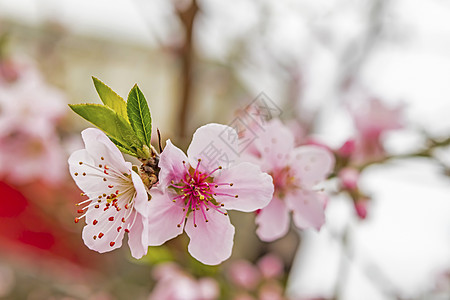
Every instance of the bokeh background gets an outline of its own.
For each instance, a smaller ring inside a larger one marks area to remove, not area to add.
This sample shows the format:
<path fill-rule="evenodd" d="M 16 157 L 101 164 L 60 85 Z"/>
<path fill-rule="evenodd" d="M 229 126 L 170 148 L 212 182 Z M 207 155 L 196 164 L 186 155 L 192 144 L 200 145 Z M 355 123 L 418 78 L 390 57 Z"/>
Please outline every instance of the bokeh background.
<path fill-rule="evenodd" d="M 66 160 L 72 151 L 83 147 L 79 132 L 90 125 L 69 110 L 68 103 L 100 103 L 90 76 L 99 78 L 124 97 L 136 82 L 149 100 L 155 129 L 160 128 L 163 141 L 170 138 L 186 150 L 194 129 L 209 122 L 230 123 L 237 113 L 262 92 L 282 109 L 281 118 L 312 138 L 336 149 L 355 133 L 348 103 L 364 103 L 375 97 L 391 108 L 402 107 L 402 128 L 383 135 L 383 142 L 389 154 L 398 155 L 423 149 L 428 137 L 443 139 L 450 137 L 450 2 L 442 0 L 320 0 L 240 1 L 93 0 L 0 0 L 0 58 L 1 66 L 0 105 L 0 299 L 147 299 L 155 282 L 151 272 L 151 258 L 135 261 L 125 249 L 102 255 L 88 250 L 81 241 L 81 225 L 72 223 L 80 193 L 69 176 Z M 446 174 L 450 165 L 450 148 L 443 147 L 433 152 L 434 159 L 422 158 L 400 159 L 368 167 L 361 175 L 359 186 L 371 199 L 367 218 L 361 220 L 355 215 L 352 202 L 343 194 L 332 195 L 327 208 L 327 222 L 320 232 L 294 232 L 272 244 L 260 243 L 254 233 L 253 216 L 231 215 L 237 228 L 246 225 L 236 236 L 233 258 L 255 259 L 264 252 L 277 251 L 288 266 L 287 293 L 293 299 L 448 299 L 450 295 L 450 178 Z M 21 85 L 10 88 L 18 77 Z"/>

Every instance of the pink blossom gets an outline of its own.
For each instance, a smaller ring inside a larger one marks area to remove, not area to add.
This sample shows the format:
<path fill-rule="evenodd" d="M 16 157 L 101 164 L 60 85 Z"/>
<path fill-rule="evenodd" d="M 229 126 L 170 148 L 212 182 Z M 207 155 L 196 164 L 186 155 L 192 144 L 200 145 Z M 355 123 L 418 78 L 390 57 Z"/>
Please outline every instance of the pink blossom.
<path fill-rule="evenodd" d="M 211 278 L 205 277 L 197 280 L 185 273 L 175 264 L 165 264 L 157 267 L 154 271 L 154 275 L 158 281 L 155 287 L 149 297 L 149 300 L 210 300 L 217 299 L 219 294 L 219 287 L 216 281 Z"/>
<path fill-rule="evenodd" d="M 274 197 L 267 207 L 261 210 L 256 217 L 257 229 L 257 235 L 264 241 L 272 241 L 282 237 L 289 231 L 289 211 L 293 213 L 294 224 L 299 228 L 311 228 L 320 229 L 325 221 L 324 209 L 326 198 L 324 194 L 315 190 L 315 186 L 326 179 L 334 165 L 334 156 L 324 147 L 312 145 L 294 147 L 294 138 L 290 130 L 277 119 L 272 119 L 255 142 L 255 148 L 259 151 L 251 160 L 257 162 L 261 165 L 263 171 L 267 172 L 272 176 L 275 187 Z"/>
<path fill-rule="evenodd" d="M 401 115 L 403 112 L 403 107 L 399 106 L 394 108 L 387 107 L 383 102 L 376 98 L 371 98 L 366 102 L 359 102 L 359 105 L 356 105 L 350 108 L 350 111 L 357 129 L 360 134 L 366 136 L 378 136 L 385 131 L 399 129 L 403 127 L 401 120 Z"/>
<path fill-rule="evenodd" d="M 25 184 L 37 179 L 41 179 L 46 182 L 51 183 L 59 182 L 64 177 L 64 157 L 57 137 L 43 133 L 36 133 L 34 134 L 22 131 L 18 127 L 17 131 L 12 131 L 7 135 L 0 135 L 0 175 L 2 175 L 8 180 L 17 184 Z"/>
<path fill-rule="evenodd" d="M 262 172 L 258 166 L 247 162 L 238 163 L 238 140 L 236 131 L 228 126 L 216 124 L 209 124 L 199 128 L 194 134 L 186 155 L 168 140 L 165 148 L 160 157 L 159 193 L 154 192 L 150 205 L 152 220 L 149 226 L 149 237 L 150 245 L 161 245 L 166 241 L 182 233 L 184 229 L 190 238 L 188 250 L 193 257 L 206 264 L 213 265 L 218 264 L 226 259 L 231 255 L 235 230 L 228 217 L 227 210 L 237 210 L 249 212 L 262 208 L 267 205 L 272 197 L 274 187 L 270 176 Z"/>
<path fill-rule="evenodd" d="M 356 200 L 354 203 L 355 210 L 357 214 L 360 219 L 365 219 L 367 216 L 367 211 L 368 199 L 364 198 L 363 198 Z"/>
<path fill-rule="evenodd" d="M 355 140 L 353 139 L 349 139 L 338 149 L 337 154 L 342 157 L 344 158 L 348 158 L 351 157 L 355 150 Z"/>
<path fill-rule="evenodd" d="M 355 190 L 357 187 L 360 174 L 358 170 L 350 167 L 348 167 L 341 170 L 340 169 L 338 176 L 341 182 L 341 184 L 344 189 L 351 190 Z"/>
<path fill-rule="evenodd" d="M 19 184 L 27 183 L 32 180 L 39 179 L 52 183 L 64 178 L 63 163 L 64 165 L 63 153 L 58 136 L 55 129 L 58 121 L 66 111 L 65 98 L 62 93 L 47 84 L 34 66 L 30 63 L 20 67 L 10 64 L 6 67 L 3 61 L 0 77 L 0 126 L 1 130 L 0 135 L 0 176 L 3 175 L 7 179 Z M 10 76 L 3 79 L 6 75 Z M 13 77 L 10 73 L 14 73 Z"/>
<path fill-rule="evenodd" d="M 258 270 L 254 265 L 249 262 L 245 260 L 235 260 L 230 266 L 228 270 L 228 275 L 230 279 L 234 284 L 243 288 L 247 290 L 251 290 L 255 288 L 261 280 L 261 276 Z"/>
<path fill-rule="evenodd" d="M 258 299 L 261 300 L 284 300 L 283 293 L 283 288 L 278 283 L 274 282 L 270 282 L 265 284 L 261 287 L 259 291 L 259 295 Z"/>
<path fill-rule="evenodd" d="M 269 279 L 280 277 L 283 273 L 284 265 L 282 261 L 279 257 L 274 254 L 268 254 L 264 256 L 257 262 L 257 264 L 259 269 L 264 278 Z"/>
<path fill-rule="evenodd" d="M 383 102 L 376 98 L 372 98 L 368 101 L 364 102 L 359 102 L 359 105 L 354 105 L 349 107 L 357 132 L 357 136 L 355 140 L 355 152 L 353 158 L 357 163 L 369 160 L 375 160 L 381 158 L 385 155 L 383 146 L 381 142 L 381 137 L 384 132 L 403 128 L 402 120 L 403 106 L 399 106 L 392 108 L 387 107 Z"/>
<path fill-rule="evenodd" d="M 75 220 L 76 222 L 85 216 L 86 224 L 82 234 L 85 244 L 91 249 L 103 253 L 121 247 L 122 241 L 126 231 L 129 237 L 128 242 L 133 257 L 140 258 L 147 253 L 148 243 L 148 199 L 147 190 L 138 174 L 132 171 L 131 163 L 125 161 L 120 151 L 101 130 L 90 128 L 82 132 L 85 149 L 75 151 L 69 158 L 70 173 L 78 186 L 88 198 L 77 205 L 86 205 L 77 212 L 84 214 Z"/>

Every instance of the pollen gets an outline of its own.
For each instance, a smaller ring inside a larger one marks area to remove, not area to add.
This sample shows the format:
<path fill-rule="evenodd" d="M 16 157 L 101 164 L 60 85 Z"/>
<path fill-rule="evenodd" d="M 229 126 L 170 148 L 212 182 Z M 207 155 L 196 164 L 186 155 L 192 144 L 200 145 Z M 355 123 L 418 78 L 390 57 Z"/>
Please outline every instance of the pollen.
<path fill-rule="evenodd" d="M 110 246 L 113 247 L 115 244 L 115 242 L 110 242 Z"/>
<path fill-rule="evenodd" d="M 75 176 L 79 176 L 78 175 L 77 171 L 76 173 L 74 173 Z"/>
<path fill-rule="evenodd" d="M 104 235 L 101 231 L 98 236 L 98 238 L 102 238 Z"/>
<path fill-rule="evenodd" d="M 109 217 L 108 220 L 110 221 L 114 221 L 114 217 Z"/>
<path fill-rule="evenodd" d="M 93 221 L 93 225 L 95 225 L 99 222 L 96 220 L 95 220 Z"/>

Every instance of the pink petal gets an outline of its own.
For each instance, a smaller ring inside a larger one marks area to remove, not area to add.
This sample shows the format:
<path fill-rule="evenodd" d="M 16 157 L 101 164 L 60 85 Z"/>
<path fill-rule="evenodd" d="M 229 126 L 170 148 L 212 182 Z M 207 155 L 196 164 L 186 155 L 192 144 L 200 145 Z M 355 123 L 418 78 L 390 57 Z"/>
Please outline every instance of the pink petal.
<path fill-rule="evenodd" d="M 230 257 L 232 252 L 233 241 L 235 230 L 234 226 L 230 222 L 229 217 L 221 214 L 211 209 L 208 213 L 208 217 L 209 223 L 200 217 L 196 219 L 197 227 L 194 227 L 192 212 L 187 221 L 185 228 L 186 233 L 190 238 L 190 242 L 188 248 L 189 253 L 195 258 L 201 262 L 208 265 L 217 265 Z"/>
<path fill-rule="evenodd" d="M 285 200 L 286 204 L 291 211 L 292 209 L 294 223 L 297 227 L 301 229 L 312 228 L 319 230 L 325 222 L 325 217 L 324 210 L 325 208 L 323 195 L 318 192 L 312 191 L 302 190 L 295 194 L 289 194 L 285 196 Z"/>
<path fill-rule="evenodd" d="M 233 209 L 248 212 L 263 208 L 269 203 L 273 196 L 274 188 L 272 181 L 272 177 L 266 173 L 261 172 L 260 168 L 256 165 L 249 163 L 241 163 L 228 169 L 222 170 L 221 174 L 214 179 L 214 182 L 219 184 L 218 188 L 214 189 L 218 194 L 215 198 L 218 202 L 223 203 L 225 209 Z M 220 195 L 219 193 L 224 193 L 232 196 Z M 238 194 L 238 199 L 233 196 Z M 227 184 L 225 185 L 220 185 L 221 183 Z"/>
<path fill-rule="evenodd" d="M 133 171 L 131 173 L 132 179 L 136 194 L 135 196 L 134 203 L 134 207 L 138 212 L 139 213 L 145 217 L 149 216 L 148 215 L 148 203 L 149 205 L 147 189 L 142 181 L 142 180 L 138 174 Z"/>
<path fill-rule="evenodd" d="M 184 223 L 183 217 L 185 212 L 183 212 L 182 207 L 173 202 L 167 193 L 163 193 L 161 190 L 153 188 L 152 191 L 152 198 L 149 203 L 149 209 L 148 238 L 150 246 L 157 246 L 162 244 L 168 240 L 177 236 L 183 232 L 183 226 L 177 228 L 177 226 L 182 220 Z"/>
<path fill-rule="evenodd" d="M 108 187 L 107 187 L 110 183 L 107 181 L 103 181 L 103 175 L 101 171 L 94 170 L 87 165 L 96 165 L 95 161 L 85 149 L 81 149 L 83 150 L 78 150 L 72 153 L 68 160 L 69 164 L 70 173 L 73 179 L 79 188 L 90 197 L 97 196 L 99 193 L 99 191 L 108 191 Z M 79 162 L 84 162 L 80 166 Z"/>
<path fill-rule="evenodd" d="M 266 163 L 262 168 L 265 171 L 286 166 L 288 157 L 294 146 L 294 137 L 289 128 L 283 125 L 279 119 L 272 119 L 264 128 L 264 130 L 255 142 L 256 147 L 257 147 Z"/>
<path fill-rule="evenodd" d="M 321 147 L 310 145 L 306 146 L 301 146 L 293 150 L 291 154 L 290 165 L 293 171 L 295 178 L 299 180 L 298 184 L 304 188 L 308 188 L 317 184 L 326 179 L 328 175 L 333 169 L 335 161 L 333 154 L 329 151 Z"/>
<path fill-rule="evenodd" d="M 277 197 L 273 197 L 269 205 L 264 208 L 260 211 L 256 217 L 256 223 L 258 226 L 256 232 L 259 238 L 263 241 L 270 242 L 282 237 L 288 233 L 289 227 L 289 216 L 288 211 L 283 201 Z"/>
<path fill-rule="evenodd" d="M 100 161 L 102 156 L 106 162 L 112 165 L 117 169 L 122 172 L 128 173 L 129 169 L 120 151 L 109 139 L 102 131 L 94 128 L 89 128 L 82 131 L 82 137 L 85 144 L 85 147 L 89 154 L 96 160 Z"/>
<path fill-rule="evenodd" d="M 167 139 L 166 145 L 163 151 L 160 156 L 159 166 L 161 170 L 159 174 L 159 183 L 163 186 L 169 186 L 172 179 L 176 182 L 180 181 L 183 177 L 185 173 L 185 168 L 182 162 L 185 161 L 188 165 L 188 159 L 186 155 L 180 149 L 173 145 L 171 141 Z"/>
<path fill-rule="evenodd" d="M 93 210 L 95 209 L 89 209 L 86 218 L 87 225 L 83 228 L 82 237 L 84 242 L 89 249 L 102 253 L 110 251 L 121 247 L 125 231 L 123 229 L 119 231 L 115 230 L 119 227 L 125 227 L 121 220 L 121 219 L 125 214 L 124 210 L 116 214 L 112 213 L 111 210 L 103 211 L 103 209 Z M 112 216 L 114 217 L 114 221 L 107 220 Z M 93 223 L 95 219 L 99 222 L 94 225 Z M 133 219 L 135 215 L 131 215 L 130 219 Z"/>
<path fill-rule="evenodd" d="M 202 172 L 211 171 L 219 166 L 226 168 L 238 161 L 238 136 L 235 130 L 229 126 L 217 124 L 207 124 L 197 129 L 193 136 L 192 140 L 187 152 L 191 166 L 195 168 L 200 158 L 202 161 L 199 167 Z"/>
<path fill-rule="evenodd" d="M 138 212 L 135 222 L 128 235 L 128 244 L 131 250 L 131 254 L 134 258 L 139 259 L 143 256 L 147 254 L 148 246 L 148 219 L 143 217 Z"/>

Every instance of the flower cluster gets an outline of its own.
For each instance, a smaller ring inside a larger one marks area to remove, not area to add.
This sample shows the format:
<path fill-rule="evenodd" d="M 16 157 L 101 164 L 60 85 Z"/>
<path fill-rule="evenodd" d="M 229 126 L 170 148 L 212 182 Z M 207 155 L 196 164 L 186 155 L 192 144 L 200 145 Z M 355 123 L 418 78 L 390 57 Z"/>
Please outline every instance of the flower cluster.
<path fill-rule="evenodd" d="M 326 195 L 315 187 L 325 180 L 334 167 L 334 157 L 331 152 L 323 147 L 311 145 L 295 147 L 294 142 L 294 134 L 276 118 L 267 123 L 256 141 L 253 150 L 247 152 L 246 158 L 260 165 L 264 171 L 270 174 L 273 178 L 275 193 L 269 205 L 258 212 L 256 219 L 258 225 L 257 234 L 262 241 L 273 241 L 285 235 L 289 229 L 289 212 L 292 212 L 294 224 L 300 229 L 311 228 L 319 229 L 325 223 L 325 211 Z"/>
<path fill-rule="evenodd" d="M 196 129 L 186 154 L 169 140 L 159 155 L 150 143 L 151 127 L 151 117 L 145 98 L 137 86 L 133 87 L 126 102 L 98 79 L 93 78 L 98 93 L 105 105 L 83 104 L 70 106 L 73 110 L 106 132 L 108 136 L 98 129 L 86 129 L 82 134 L 86 149 L 75 151 L 69 159 L 71 176 L 87 198 L 80 202 L 76 224 L 83 218 L 86 223 L 83 232 L 83 240 L 90 249 L 103 253 L 120 247 L 126 232 L 132 256 L 139 259 L 147 253 L 148 246 L 159 246 L 185 232 L 189 238 L 188 251 L 194 258 L 207 265 L 216 265 L 231 257 L 236 228 L 231 224 L 228 213 L 233 210 L 256 213 L 257 235 L 264 241 L 271 241 L 285 235 L 289 228 L 289 212 L 293 213 L 294 224 L 299 228 L 320 228 L 324 222 L 325 195 L 316 187 L 329 176 L 334 164 L 334 157 L 328 150 L 318 146 L 305 146 L 295 147 L 293 134 L 276 118 L 266 124 L 258 124 L 258 137 L 244 154 L 241 141 L 246 135 L 239 135 L 232 127 L 218 124 L 208 124 Z M 120 150 L 136 157 L 141 161 L 142 166 L 134 166 L 124 160 Z M 108 115 L 115 121 L 110 123 L 98 114 Z"/>

